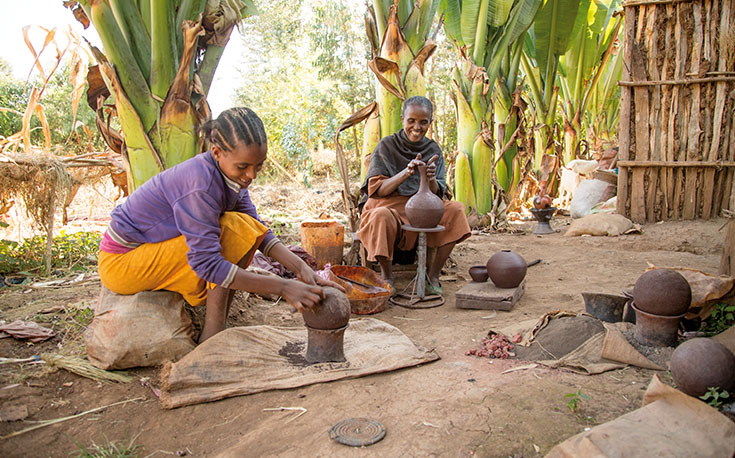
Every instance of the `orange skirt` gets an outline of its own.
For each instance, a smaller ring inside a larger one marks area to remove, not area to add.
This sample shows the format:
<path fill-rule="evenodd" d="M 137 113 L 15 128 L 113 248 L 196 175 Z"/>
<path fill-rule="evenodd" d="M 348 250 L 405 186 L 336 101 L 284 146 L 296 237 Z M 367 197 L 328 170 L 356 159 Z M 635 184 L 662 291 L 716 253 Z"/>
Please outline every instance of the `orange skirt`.
<path fill-rule="evenodd" d="M 187 259 L 188 247 L 182 234 L 181 236 L 158 243 L 146 243 L 126 253 L 118 254 L 100 252 L 98 262 L 100 278 L 105 287 L 118 294 L 134 294 L 144 291 L 166 290 L 180 293 L 189 304 L 196 306 L 204 304 L 208 290 L 217 286 L 200 279 L 189 265 Z M 248 265 L 256 251 L 252 248 L 260 246 L 267 231 L 266 227 L 258 221 L 246 214 L 235 212 L 226 212 L 219 220 L 221 229 L 220 242 L 222 248 L 221 255 L 229 262 L 236 264 L 249 252 Z"/>

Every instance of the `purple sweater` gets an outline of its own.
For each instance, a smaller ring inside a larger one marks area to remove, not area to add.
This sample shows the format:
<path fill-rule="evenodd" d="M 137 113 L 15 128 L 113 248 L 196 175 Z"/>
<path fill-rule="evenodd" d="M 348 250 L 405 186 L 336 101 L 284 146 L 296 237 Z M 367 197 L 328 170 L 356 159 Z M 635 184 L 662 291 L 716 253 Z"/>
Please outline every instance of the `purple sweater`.
<path fill-rule="evenodd" d="M 227 211 L 246 213 L 261 222 L 254 205 L 250 199 L 248 191 L 222 173 L 211 152 L 206 152 L 162 172 L 150 179 L 128 197 L 126 202 L 112 210 L 110 223 L 100 245 L 100 250 L 109 253 L 125 253 L 144 243 L 156 243 L 184 235 L 189 250 L 187 254 L 188 263 L 200 278 L 224 287 L 229 287 L 237 270 L 237 266 L 224 259 L 221 254 L 219 218 Z M 269 229 L 259 249 L 266 255 L 279 240 Z"/>

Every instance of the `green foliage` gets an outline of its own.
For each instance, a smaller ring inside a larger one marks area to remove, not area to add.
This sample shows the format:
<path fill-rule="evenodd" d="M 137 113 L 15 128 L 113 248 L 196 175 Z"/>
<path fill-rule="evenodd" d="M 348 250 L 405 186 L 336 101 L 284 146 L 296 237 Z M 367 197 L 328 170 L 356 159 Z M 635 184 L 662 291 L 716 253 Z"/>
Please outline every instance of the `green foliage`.
<path fill-rule="evenodd" d="M 589 396 L 581 392 L 581 389 L 573 393 L 565 394 L 565 398 L 568 398 L 567 407 L 570 412 L 576 413 L 579 407 L 583 400 L 587 400 L 591 399 Z"/>
<path fill-rule="evenodd" d="M 10 73 L 0 71 L 0 107 L 14 111 L 0 111 L 0 136 L 7 137 L 19 131 L 22 125 L 22 114 L 28 101 L 29 92 L 24 88 L 24 84 L 20 81 L 16 80 Z"/>
<path fill-rule="evenodd" d="M 133 443 L 137 436 L 127 441 L 111 441 L 105 437 L 105 444 L 97 444 L 93 442 L 89 449 L 78 442 L 71 439 L 79 450 L 76 456 L 83 458 L 134 458 L 140 456 L 139 451 L 141 446 Z"/>
<path fill-rule="evenodd" d="M 100 241 L 102 236 L 97 232 L 79 232 L 72 234 L 67 234 L 62 230 L 59 235 L 55 237 L 52 252 L 52 268 L 57 268 L 76 270 L 84 270 L 87 266 L 95 264 Z M 46 237 L 40 235 L 26 239 L 21 243 L 5 240 L 0 240 L 0 274 L 10 274 L 20 272 L 39 272 L 45 268 L 46 256 Z"/>
<path fill-rule="evenodd" d="M 306 0 L 298 1 L 274 0 L 262 9 L 257 21 L 247 23 L 240 28 L 244 45 L 241 86 L 236 90 L 235 103 L 252 108 L 263 120 L 269 140 L 269 154 L 293 174 L 307 180 L 312 171 L 311 154 L 321 147 L 333 149 L 333 136 L 340 122 L 371 99 L 370 85 L 365 66 L 367 53 L 361 17 L 355 13 L 359 3 L 351 0 L 349 7 L 340 2 L 320 0 Z M 342 142 L 346 150 L 355 150 L 354 135 L 343 135 Z"/>
<path fill-rule="evenodd" d="M 292 229 L 292 225 L 290 223 L 281 221 L 276 219 L 274 219 L 268 226 L 271 231 L 277 236 L 280 237 Z"/>
<path fill-rule="evenodd" d="M 726 390 L 722 390 L 717 387 L 709 387 L 707 392 L 703 395 L 698 398 L 706 402 L 711 406 L 715 408 L 719 408 L 723 403 L 723 399 L 729 399 L 729 394 Z"/>
<path fill-rule="evenodd" d="M 700 332 L 704 332 L 708 336 L 712 336 L 720 333 L 726 330 L 735 324 L 735 305 L 731 305 L 726 303 L 718 303 L 714 308 L 710 316 L 700 327 Z"/>

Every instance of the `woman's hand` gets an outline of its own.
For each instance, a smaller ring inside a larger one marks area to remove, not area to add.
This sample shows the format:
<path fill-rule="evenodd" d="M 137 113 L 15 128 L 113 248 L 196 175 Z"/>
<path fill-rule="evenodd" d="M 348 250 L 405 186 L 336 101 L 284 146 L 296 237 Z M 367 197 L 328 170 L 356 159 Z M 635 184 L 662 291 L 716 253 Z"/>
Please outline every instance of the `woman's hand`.
<path fill-rule="evenodd" d="M 334 282 L 327 280 L 316 274 L 316 272 L 304 263 L 300 270 L 296 274 L 299 280 L 303 282 L 311 285 L 315 285 L 331 287 L 335 288 L 339 290 L 344 293 L 345 289 L 340 285 Z"/>
<path fill-rule="evenodd" d="M 408 176 L 412 176 L 416 171 L 418 166 L 424 164 L 424 163 L 421 159 L 423 154 L 419 153 L 418 153 L 415 159 L 411 160 L 407 166 L 406 167 L 407 174 Z"/>
<path fill-rule="evenodd" d="M 438 155 L 431 158 L 430 158 L 428 162 L 426 163 L 427 167 L 426 170 L 427 174 L 427 178 L 431 181 L 436 180 L 436 160 L 438 159 Z"/>
<path fill-rule="evenodd" d="M 284 280 L 280 294 L 289 304 L 296 308 L 299 312 L 303 312 L 305 308 L 312 309 L 324 299 L 324 294 L 323 290 L 320 286 L 310 285 L 298 280 Z"/>

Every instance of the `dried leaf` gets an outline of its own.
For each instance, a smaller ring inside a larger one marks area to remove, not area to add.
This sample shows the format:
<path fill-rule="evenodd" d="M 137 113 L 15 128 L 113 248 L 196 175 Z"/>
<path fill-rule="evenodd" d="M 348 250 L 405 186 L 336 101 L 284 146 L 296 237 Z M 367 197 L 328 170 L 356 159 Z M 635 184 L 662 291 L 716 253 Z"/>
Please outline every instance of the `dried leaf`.
<path fill-rule="evenodd" d="M 44 151 L 49 154 L 51 146 L 50 128 L 46 117 L 43 105 L 38 102 L 35 107 L 35 111 L 37 116 L 38 117 L 42 127 L 44 136 Z"/>

